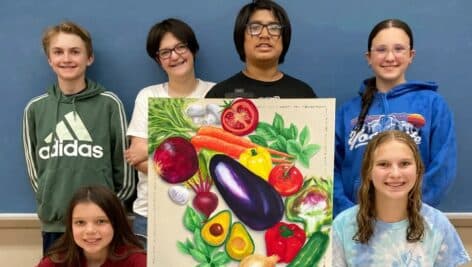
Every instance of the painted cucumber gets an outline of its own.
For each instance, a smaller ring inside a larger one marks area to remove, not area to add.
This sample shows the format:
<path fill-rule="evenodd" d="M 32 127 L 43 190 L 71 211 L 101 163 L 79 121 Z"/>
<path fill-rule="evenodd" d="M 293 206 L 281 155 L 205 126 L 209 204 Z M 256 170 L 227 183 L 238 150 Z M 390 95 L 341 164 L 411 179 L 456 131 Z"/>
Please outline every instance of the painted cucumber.
<path fill-rule="evenodd" d="M 307 242 L 290 264 L 287 265 L 287 267 L 316 267 L 322 258 L 328 246 L 329 240 L 329 235 L 323 232 L 318 231 L 318 232 L 313 233 Z"/>

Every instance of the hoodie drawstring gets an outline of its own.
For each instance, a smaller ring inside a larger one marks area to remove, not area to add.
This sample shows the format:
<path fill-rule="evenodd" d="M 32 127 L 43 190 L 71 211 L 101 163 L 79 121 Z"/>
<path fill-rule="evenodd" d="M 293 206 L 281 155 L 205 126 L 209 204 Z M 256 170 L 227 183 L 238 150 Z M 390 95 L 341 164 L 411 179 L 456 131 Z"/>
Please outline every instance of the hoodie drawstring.
<path fill-rule="evenodd" d="M 76 105 L 75 103 L 76 97 L 73 97 L 72 100 L 72 105 L 74 120 L 76 120 L 77 112 Z"/>

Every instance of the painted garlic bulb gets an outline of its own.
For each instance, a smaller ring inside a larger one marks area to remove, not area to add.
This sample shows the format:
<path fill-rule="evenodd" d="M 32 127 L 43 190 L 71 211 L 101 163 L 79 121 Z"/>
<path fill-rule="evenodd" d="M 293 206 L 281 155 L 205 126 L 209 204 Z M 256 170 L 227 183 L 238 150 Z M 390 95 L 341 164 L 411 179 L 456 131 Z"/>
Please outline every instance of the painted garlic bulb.
<path fill-rule="evenodd" d="M 171 200 L 175 203 L 179 205 L 184 205 L 188 202 L 189 198 L 189 190 L 185 187 L 181 185 L 173 185 L 175 186 L 171 186 L 168 191 L 168 194 Z"/>

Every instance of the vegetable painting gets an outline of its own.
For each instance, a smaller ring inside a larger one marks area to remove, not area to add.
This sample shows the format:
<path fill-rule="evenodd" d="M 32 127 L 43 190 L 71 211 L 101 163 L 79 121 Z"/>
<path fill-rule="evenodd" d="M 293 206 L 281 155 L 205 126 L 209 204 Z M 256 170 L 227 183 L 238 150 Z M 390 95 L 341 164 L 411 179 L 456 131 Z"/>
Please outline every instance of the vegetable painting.
<path fill-rule="evenodd" d="M 246 135 L 252 132 L 256 128 L 259 121 L 259 114 L 257 109 L 253 102 L 249 99 L 239 98 L 225 104 L 225 108 L 221 115 L 221 121 L 223 128 L 227 131 L 240 136 Z"/>
<path fill-rule="evenodd" d="M 247 149 L 241 154 L 239 158 L 239 162 L 255 174 L 267 181 L 270 172 L 272 168 L 272 162 L 270 153 L 266 149 L 261 147 L 251 148 Z"/>
<path fill-rule="evenodd" d="M 171 137 L 166 139 L 155 149 L 153 159 L 155 165 L 156 173 L 165 181 L 172 184 L 180 183 L 186 181 L 196 173 L 198 169 L 198 163 L 197 154 L 191 143 L 182 137 Z"/>
<path fill-rule="evenodd" d="M 268 256 L 275 255 L 279 256 L 280 262 L 290 263 L 293 260 L 305 243 L 306 237 L 304 230 L 295 224 L 289 224 L 284 222 L 280 222 L 275 225 L 267 230 L 265 234 L 266 250 Z"/>
<path fill-rule="evenodd" d="M 151 161 L 150 178 L 150 213 L 150 223 L 155 234 L 149 239 L 154 249 L 148 251 L 154 266 L 220 267 L 297 267 L 330 266 L 330 255 L 326 255 L 329 246 L 332 217 L 332 171 L 333 149 L 330 149 L 334 135 L 334 101 L 315 99 L 247 99 L 241 98 L 225 100 L 217 99 L 149 98 L 148 147 Z M 306 120 L 304 114 L 309 114 L 310 121 Z"/>
<path fill-rule="evenodd" d="M 327 180 L 322 178 L 318 178 L 312 177 L 304 182 L 302 189 L 296 194 L 285 199 L 286 215 L 288 220 L 291 221 L 303 223 L 305 232 L 306 232 L 307 236 L 311 236 L 314 232 L 322 230 L 322 226 L 330 226 L 332 219 L 332 185 L 331 180 Z"/>
<path fill-rule="evenodd" d="M 280 196 L 271 185 L 264 180 L 255 175 L 234 159 L 222 154 L 218 154 L 211 157 L 209 169 L 210 174 L 213 179 L 216 186 L 228 206 L 241 221 L 254 230 L 264 230 L 272 226 L 281 220 L 283 216 L 284 210 L 283 202 Z"/>

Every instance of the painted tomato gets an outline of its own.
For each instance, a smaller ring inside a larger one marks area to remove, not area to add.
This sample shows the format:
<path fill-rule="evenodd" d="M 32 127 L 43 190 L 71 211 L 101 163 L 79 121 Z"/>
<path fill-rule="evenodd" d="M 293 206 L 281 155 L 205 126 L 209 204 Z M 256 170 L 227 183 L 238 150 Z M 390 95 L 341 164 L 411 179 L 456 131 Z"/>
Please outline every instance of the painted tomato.
<path fill-rule="evenodd" d="M 259 116 L 257 108 L 251 100 L 242 98 L 238 98 L 228 104 L 221 114 L 221 122 L 223 129 L 236 135 L 241 136 L 246 135 L 254 131 L 259 121 Z"/>
<path fill-rule="evenodd" d="M 274 167 L 271 171 L 269 175 L 269 182 L 281 196 L 289 196 L 299 191 L 302 186 L 303 182 L 303 176 L 298 168 L 296 168 L 293 164 L 283 163 L 285 164 L 280 164 Z"/>

